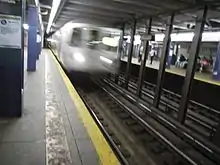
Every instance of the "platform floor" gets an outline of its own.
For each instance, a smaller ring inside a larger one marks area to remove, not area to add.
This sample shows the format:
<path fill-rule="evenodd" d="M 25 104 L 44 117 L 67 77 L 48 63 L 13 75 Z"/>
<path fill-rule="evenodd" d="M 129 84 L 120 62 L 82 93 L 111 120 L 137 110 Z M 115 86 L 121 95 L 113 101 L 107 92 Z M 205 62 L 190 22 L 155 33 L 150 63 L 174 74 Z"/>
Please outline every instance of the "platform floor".
<path fill-rule="evenodd" d="M 217 81 L 212 78 L 212 74 L 207 73 L 203 73 L 197 72 L 196 71 L 194 79 L 195 78 L 197 80 L 212 84 L 220 86 L 220 81 Z M 177 68 L 173 66 L 172 65 L 170 69 L 166 69 L 166 73 L 167 72 L 181 76 L 184 76 L 185 78 L 186 71 L 185 69 Z M 159 70 L 159 61 L 153 61 L 153 65 L 152 63 L 151 65 L 149 60 L 148 59 L 146 63 L 146 67 L 147 67 Z M 138 65 L 140 65 L 140 62 L 138 62 L 138 58 L 132 58 L 132 63 Z M 125 57 L 121 60 L 123 61 L 127 61 L 127 57 Z"/>
<path fill-rule="evenodd" d="M 111 165 L 119 164 L 118 160 L 101 133 L 81 100 L 72 86 L 59 65 L 49 50 L 43 50 L 40 58 L 37 63 L 37 72 L 25 72 L 24 103 L 23 115 L 21 118 L 7 119 L 0 118 L 0 165 L 82 165 L 91 165 L 106 164 Z"/>

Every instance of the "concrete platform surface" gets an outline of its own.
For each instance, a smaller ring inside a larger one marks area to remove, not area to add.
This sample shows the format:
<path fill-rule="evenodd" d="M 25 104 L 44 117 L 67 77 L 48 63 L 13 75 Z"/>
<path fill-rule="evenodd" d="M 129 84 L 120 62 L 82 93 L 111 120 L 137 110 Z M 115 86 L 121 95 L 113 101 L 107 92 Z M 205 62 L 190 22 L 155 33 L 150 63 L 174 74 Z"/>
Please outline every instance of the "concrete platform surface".
<path fill-rule="evenodd" d="M 43 50 L 40 58 L 37 63 L 37 70 L 34 72 L 25 72 L 24 103 L 23 115 L 21 118 L 7 119 L 0 119 L 0 165 L 73 165 L 94 165 L 103 164 L 102 157 L 97 153 L 97 149 L 92 141 L 84 124 L 79 116 L 76 106 L 71 98 L 68 90 L 60 73 L 56 63 L 49 50 Z M 114 164 L 110 162 L 109 164 Z"/>

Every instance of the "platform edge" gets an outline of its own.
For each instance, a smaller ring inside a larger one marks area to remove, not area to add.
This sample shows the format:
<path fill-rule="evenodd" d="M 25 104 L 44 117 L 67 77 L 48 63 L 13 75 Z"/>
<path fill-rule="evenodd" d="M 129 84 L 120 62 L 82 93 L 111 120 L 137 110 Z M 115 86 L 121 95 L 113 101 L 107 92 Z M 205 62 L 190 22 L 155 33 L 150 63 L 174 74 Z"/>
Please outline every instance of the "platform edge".
<path fill-rule="evenodd" d="M 99 128 L 87 109 L 84 103 L 81 99 L 79 95 L 69 79 L 59 63 L 56 58 L 52 54 L 53 60 L 54 60 L 56 64 L 60 74 L 66 86 L 72 100 L 76 107 L 78 113 L 85 127 L 87 132 L 89 135 L 97 153 L 100 160 L 100 163 L 104 165 L 115 165 L 120 164 L 120 163 L 116 156 L 114 152 L 111 148 L 104 136 L 101 132 Z"/>

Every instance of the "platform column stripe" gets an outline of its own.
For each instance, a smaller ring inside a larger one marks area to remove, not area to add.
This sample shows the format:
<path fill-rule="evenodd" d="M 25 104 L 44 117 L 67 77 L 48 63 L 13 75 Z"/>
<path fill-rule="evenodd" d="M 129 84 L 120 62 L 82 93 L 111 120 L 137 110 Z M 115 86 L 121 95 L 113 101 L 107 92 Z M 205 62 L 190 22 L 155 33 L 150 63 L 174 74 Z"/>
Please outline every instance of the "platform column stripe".
<path fill-rule="evenodd" d="M 99 157 L 101 165 L 119 165 L 120 163 L 117 158 L 113 151 L 104 137 L 99 128 L 93 119 L 80 97 L 75 89 L 67 76 L 63 70 L 58 62 L 52 54 L 52 56 L 64 81 L 71 97 L 75 105 L 79 115 L 91 139 Z"/>

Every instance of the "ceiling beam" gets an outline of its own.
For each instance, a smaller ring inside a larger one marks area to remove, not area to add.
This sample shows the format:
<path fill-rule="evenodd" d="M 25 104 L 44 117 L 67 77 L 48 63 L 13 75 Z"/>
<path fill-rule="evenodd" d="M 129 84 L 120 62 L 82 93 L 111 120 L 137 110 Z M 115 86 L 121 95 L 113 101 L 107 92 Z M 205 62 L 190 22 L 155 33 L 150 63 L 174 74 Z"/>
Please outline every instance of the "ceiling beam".
<path fill-rule="evenodd" d="M 40 3 L 40 7 L 46 9 L 51 10 L 51 6 L 42 4 L 43 3 Z"/>
<path fill-rule="evenodd" d="M 204 3 L 210 3 L 203 0 L 145 0 L 63 0 L 60 8 L 55 20 L 58 18 L 58 15 L 67 12 L 74 12 L 76 16 L 80 17 L 83 16 L 87 18 L 87 16 L 92 17 L 93 15 L 97 18 L 103 19 L 104 16 L 106 22 L 111 19 L 110 23 L 113 20 L 118 20 L 130 22 L 128 21 L 133 19 L 134 16 L 139 19 L 143 18 L 147 18 L 151 16 L 155 16 L 161 20 L 164 23 L 163 17 L 167 17 L 170 12 L 176 11 L 177 16 L 175 22 L 179 26 L 182 21 L 178 19 L 181 18 L 180 14 L 186 17 L 189 17 L 182 20 L 192 20 L 196 19 L 195 14 L 189 14 L 193 10 L 198 10 L 199 8 L 203 8 Z M 161 14 L 162 18 L 159 18 Z M 217 0 L 214 2 L 218 2 Z M 187 11 L 192 10 L 189 12 Z"/>
<path fill-rule="evenodd" d="M 91 15 L 95 17 L 98 16 L 98 17 L 102 17 L 104 19 L 108 18 L 107 20 L 109 19 L 122 20 L 122 21 L 126 19 L 125 18 L 116 16 L 117 15 L 113 15 L 109 14 L 109 15 L 104 14 L 92 13 L 93 14 L 86 12 L 86 13 L 82 11 L 75 11 L 77 12 L 70 11 L 64 10 L 66 11 L 62 11 L 60 15 L 67 15 L 69 16 L 74 15 L 78 15 L 80 17 L 84 15 L 88 15 L 92 16 Z"/>
<path fill-rule="evenodd" d="M 185 2 L 181 2 L 177 0 L 134 0 L 136 1 L 132 0 L 113 0 L 113 1 L 121 3 L 125 3 L 138 6 L 146 7 L 156 10 L 154 9 L 161 10 L 171 9 L 175 9 L 179 8 L 179 7 L 184 5 L 185 7 L 186 3 Z"/>
<path fill-rule="evenodd" d="M 113 0 L 113 2 L 115 2 L 119 4 L 126 4 L 133 5 L 139 7 L 145 7 L 146 9 L 149 8 L 155 10 L 160 10 L 161 8 L 161 6 L 156 5 L 149 3 L 146 4 L 144 1 L 137 0 L 133 1 L 135 0 Z"/>
<path fill-rule="evenodd" d="M 150 8 L 142 7 L 138 7 L 134 5 L 125 4 L 119 3 L 113 1 L 107 0 L 70 0 L 69 3 L 74 5 L 76 4 L 91 7 L 95 7 L 103 9 L 111 10 L 113 12 L 115 11 L 129 13 L 127 14 L 142 15 L 148 15 L 154 12 L 154 13 L 158 11 L 158 10 Z"/>
<path fill-rule="evenodd" d="M 75 18 L 89 18 L 94 19 L 105 20 L 107 22 L 119 22 L 123 20 L 119 18 L 108 17 L 110 18 L 106 19 L 107 18 L 99 15 L 93 14 L 94 15 L 83 13 L 61 13 L 59 17 L 60 18 L 70 18 L 68 19 Z"/>
<path fill-rule="evenodd" d="M 55 23 L 62 10 L 64 6 L 68 0 L 61 0 L 60 4 L 55 16 L 54 21 Z"/>
<path fill-rule="evenodd" d="M 66 5 L 63 9 L 63 11 L 76 12 L 82 12 L 90 14 L 97 14 L 105 16 L 111 16 L 121 18 L 127 19 L 132 18 L 132 15 L 127 14 L 127 13 L 116 11 L 115 12 L 111 12 L 111 10 L 108 10 L 95 7 L 91 7 L 80 5 L 74 4 L 76 5 Z"/>
<path fill-rule="evenodd" d="M 92 18 L 92 20 L 90 16 L 90 18 L 85 18 L 87 17 L 81 18 L 78 17 L 70 19 L 62 18 L 58 18 L 56 23 L 56 27 L 59 28 L 61 27 L 68 22 L 72 21 L 70 22 L 83 23 L 92 24 L 101 26 L 114 27 L 115 27 L 114 24 L 115 26 L 114 22 L 110 22 L 102 19 L 101 20 L 96 18 L 97 19 Z"/>

